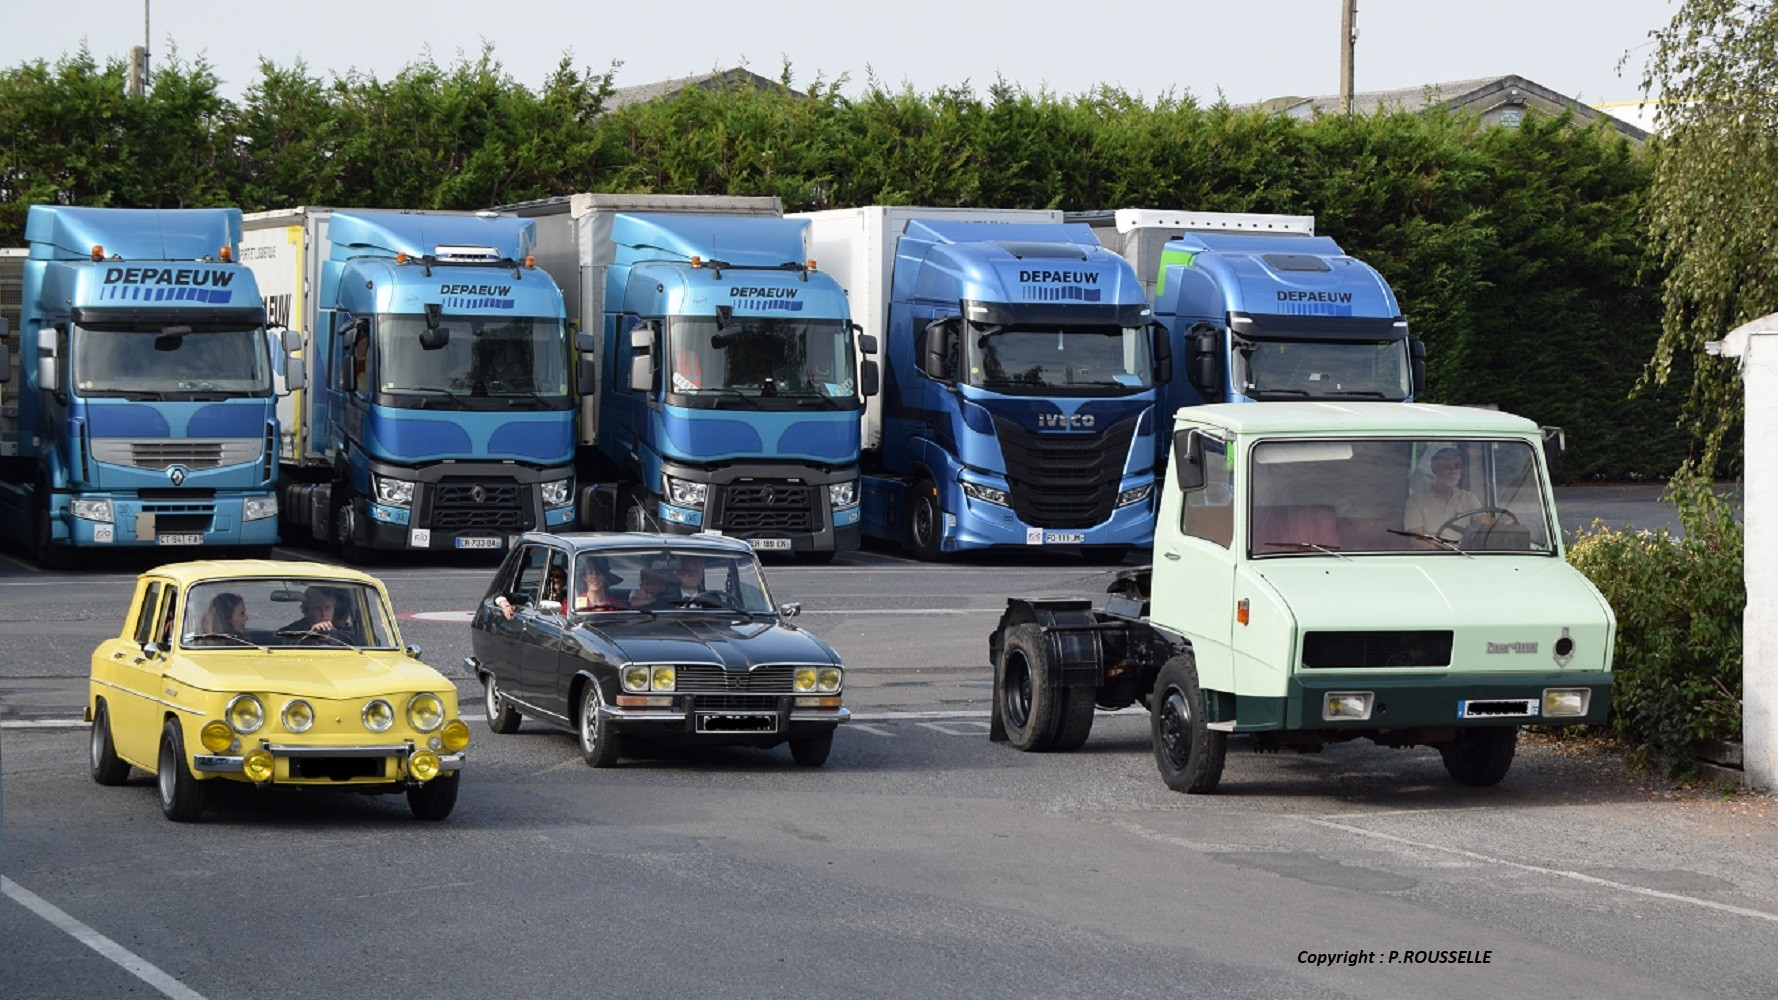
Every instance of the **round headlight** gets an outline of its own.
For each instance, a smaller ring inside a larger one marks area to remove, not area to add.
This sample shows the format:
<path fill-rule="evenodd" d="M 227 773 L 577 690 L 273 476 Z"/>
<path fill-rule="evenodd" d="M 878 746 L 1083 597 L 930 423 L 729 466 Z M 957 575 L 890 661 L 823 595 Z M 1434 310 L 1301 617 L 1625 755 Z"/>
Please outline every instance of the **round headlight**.
<path fill-rule="evenodd" d="M 364 707 L 361 714 L 363 723 L 368 730 L 375 732 L 387 731 L 394 723 L 394 712 L 391 706 L 387 701 L 380 699 L 370 701 Z"/>
<path fill-rule="evenodd" d="M 444 725 L 441 735 L 444 748 L 451 752 L 456 752 L 462 750 L 469 744 L 471 738 L 470 727 L 460 719 L 454 719 Z"/>
<path fill-rule="evenodd" d="M 842 671 L 838 668 L 830 667 L 820 669 L 818 676 L 818 690 L 825 692 L 834 692 L 839 690 L 842 682 Z"/>
<path fill-rule="evenodd" d="M 407 717 L 410 725 L 416 730 L 422 732 L 430 732 L 438 728 L 444 721 L 445 711 L 442 702 L 436 695 L 429 693 L 421 693 L 416 695 L 408 702 Z"/>
<path fill-rule="evenodd" d="M 624 668 L 621 674 L 622 685 L 626 691 L 647 691 L 649 687 L 651 674 L 649 668 L 642 666 L 629 666 Z"/>
<path fill-rule="evenodd" d="M 652 670 L 651 688 L 656 691 L 674 691 L 676 683 L 676 671 L 674 666 L 654 666 Z"/>
<path fill-rule="evenodd" d="M 243 759 L 242 766 L 244 775 L 250 780 L 256 782 L 267 782 L 274 776 L 275 767 L 273 755 L 262 747 L 249 752 Z"/>
<path fill-rule="evenodd" d="M 438 776 L 442 769 L 440 760 L 436 754 L 429 750 L 418 750 L 410 757 L 408 768 L 410 776 L 422 782 L 430 780 Z"/>
<path fill-rule="evenodd" d="M 263 725 L 265 718 L 264 708 L 258 698 L 250 694 L 241 694 L 231 699 L 225 710 L 225 715 L 230 726 L 236 733 L 247 734 L 255 732 Z"/>
<path fill-rule="evenodd" d="M 299 699 L 288 702 L 282 709 L 281 718 L 284 728 L 291 733 L 303 733 L 311 728 L 315 720 L 314 710 L 308 702 Z"/>
<path fill-rule="evenodd" d="M 797 692 L 807 692 L 815 690 L 818 678 L 818 672 L 816 668 L 810 667 L 797 667 L 794 674 L 794 687 Z"/>
<path fill-rule="evenodd" d="M 234 740 L 233 732 L 225 722 L 213 720 L 202 726 L 200 733 L 200 741 L 211 753 L 221 753 L 229 748 Z"/>

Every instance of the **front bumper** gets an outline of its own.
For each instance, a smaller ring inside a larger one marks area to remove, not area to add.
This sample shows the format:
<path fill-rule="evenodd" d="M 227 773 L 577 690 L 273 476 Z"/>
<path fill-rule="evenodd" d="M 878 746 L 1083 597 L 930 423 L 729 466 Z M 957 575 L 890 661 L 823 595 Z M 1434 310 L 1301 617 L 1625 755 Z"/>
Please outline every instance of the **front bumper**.
<path fill-rule="evenodd" d="M 1262 729 L 1349 729 L 1372 730 L 1417 727 L 1598 724 L 1608 719 L 1613 675 L 1603 671 L 1550 671 L 1530 673 L 1496 672 L 1385 674 L 1294 675 L 1287 682 L 1287 695 L 1281 699 L 1241 699 L 1237 731 L 1254 731 L 1256 701 L 1272 701 L 1283 725 L 1266 725 Z M 1468 716 L 1462 711 L 1465 703 L 1529 701 L 1531 709 L 1538 709 L 1545 688 L 1585 688 L 1591 692 L 1587 714 L 1579 716 L 1545 717 L 1539 713 Z M 1366 692 L 1374 692 L 1375 703 L 1370 720 L 1326 721 L 1320 712 L 1327 692 Z"/>
<path fill-rule="evenodd" d="M 946 511 L 942 549 L 948 551 L 1010 546 L 1093 546 L 1145 548 L 1152 544 L 1154 521 L 1154 496 L 1114 510 L 1107 519 L 1097 524 L 1038 529 L 1027 525 L 1010 508 L 969 497 L 958 484 L 951 484 L 950 495 L 943 499 Z M 1149 477 L 1128 479 L 1120 489 L 1134 489 L 1153 479 Z"/>
<path fill-rule="evenodd" d="M 672 708 L 657 707 L 641 708 L 606 705 L 599 712 L 618 731 L 661 743 L 703 744 L 773 743 L 830 730 L 849 720 L 852 714 L 848 708 L 794 707 L 794 696 L 775 697 L 774 704 L 740 704 L 677 694 Z"/>
<path fill-rule="evenodd" d="M 418 748 L 411 742 L 348 746 L 261 744 L 272 755 L 275 765 L 273 777 L 266 783 L 314 786 L 345 786 L 410 781 L 408 762 Z M 231 776 L 245 780 L 243 763 L 245 755 L 195 754 L 192 760 L 192 770 L 197 773 Z M 455 753 L 437 752 L 442 773 L 457 772 L 463 767 L 466 754 L 461 751 Z"/>
<path fill-rule="evenodd" d="M 55 543 L 74 546 L 145 547 L 261 546 L 277 543 L 279 519 L 276 515 L 244 521 L 242 517 L 246 499 L 271 499 L 275 494 L 269 491 L 224 494 L 207 490 L 194 492 L 193 500 L 143 500 L 131 492 L 84 491 L 76 495 L 58 494 L 53 498 L 51 524 Z M 69 502 L 75 495 L 82 499 L 110 499 L 114 518 L 108 523 L 73 517 Z"/>

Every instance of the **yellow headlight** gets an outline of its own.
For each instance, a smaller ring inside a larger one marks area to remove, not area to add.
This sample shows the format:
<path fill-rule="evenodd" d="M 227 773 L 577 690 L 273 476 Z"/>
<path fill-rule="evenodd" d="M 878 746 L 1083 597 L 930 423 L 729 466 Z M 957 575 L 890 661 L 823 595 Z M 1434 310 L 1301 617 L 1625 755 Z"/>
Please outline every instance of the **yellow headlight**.
<path fill-rule="evenodd" d="M 795 669 L 794 678 L 794 687 L 796 691 L 801 692 L 814 691 L 817 685 L 818 673 L 817 668 L 809 667 L 800 667 Z"/>
<path fill-rule="evenodd" d="M 387 701 L 380 699 L 375 699 L 366 704 L 361 714 L 362 721 L 366 728 L 374 732 L 382 732 L 388 730 L 394 723 L 394 713 L 391 706 Z"/>
<path fill-rule="evenodd" d="M 409 759 L 409 775 L 422 782 L 435 778 L 441 771 L 441 765 L 438 756 L 430 750 L 418 750 Z"/>
<path fill-rule="evenodd" d="M 200 740 L 207 750 L 213 753 L 221 753 L 229 748 L 234 738 L 232 730 L 223 722 L 214 720 L 204 724 L 200 732 Z"/>
<path fill-rule="evenodd" d="M 674 691 L 676 683 L 676 669 L 672 666 L 657 666 L 652 669 L 651 683 L 653 691 Z"/>
<path fill-rule="evenodd" d="M 231 699 L 225 710 L 225 715 L 229 724 L 235 732 L 243 734 L 253 733 L 263 725 L 265 718 L 264 708 L 258 698 L 250 694 L 241 694 Z"/>
<path fill-rule="evenodd" d="M 272 779 L 275 769 L 274 757 L 266 749 L 260 748 L 249 752 L 243 759 L 242 765 L 245 776 L 255 782 L 265 782 Z"/>
<path fill-rule="evenodd" d="M 470 728 L 461 719 L 454 719 L 444 725 L 441 735 L 442 743 L 446 750 L 455 752 L 462 750 L 469 744 L 471 737 Z"/>
<path fill-rule="evenodd" d="M 282 709 L 281 717 L 284 728 L 293 733 L 302 733 L 311 728 L 315 720 L 314 710 L 308 702 L 299 699 L 288 702 Z"/>
<path fill-rule="evenodd" d="M 645 666 L 630 666 L 624 668 L 621 674 L 622 687 L 627 691 L 647 691 L 650 683 L 651 671 Z"/>
<path fill-rule="evenodd" d="M 831 692 L 838 691 L 841 685 L 842 677 L 842 671 L 838 668 L 821 668 L 818 677 L 818 690 L 825 692 Z"/>
<path fill-rule="evenodd" d="M 414 696 L 409 702 L 407 708 L 408 721 L 413 728 L 421 732 L 430 732 L 436 729 L 442 724 L 445 714 L 443 703 L 436 695 L 429 693 L 422 693 Z"/>

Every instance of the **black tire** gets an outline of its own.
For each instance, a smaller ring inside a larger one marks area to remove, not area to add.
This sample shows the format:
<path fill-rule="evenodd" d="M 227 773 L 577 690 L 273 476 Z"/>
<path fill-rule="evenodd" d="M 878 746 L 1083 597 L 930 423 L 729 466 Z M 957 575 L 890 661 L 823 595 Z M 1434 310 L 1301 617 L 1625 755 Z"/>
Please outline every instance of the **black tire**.
<path fill-rule="evenodd" d="M 514 734 L 520 729 L 522 714 L 501 695 L 494 673 L 490 672 L 483 677 L 484 691 L 484 709 L 489 727 L 496 734 Z"/>
<path fill-rule="evenodd" d="M 794 761 L 799 765 L 810 767 L 820 767 L 826 762 L 831 750 L 834 734 L 834 729 L 829 729 L 817 735 L 796 738 L 789 741 L 790 751 Z"/>
<path fill-rule="evenodd" d="M 618 530 L 626 532 L 646 532 L 650 530 L 649 524 L 651 520 L 644 497 L 638 491 L 630 490 L 623 494 L 621 515 Z"/>
<path fill-rule="evenodd" d="M 1455 743 L 1439 748 L 1446 770 L 1457 783 L 1473 787 L 1488 787 L 1498 784 L 1506 775 L 1515 757 L 1518 727 L 1459 728 Z"/>
<path fill-rule="evenodd" d="M 1195 658 L 1189 651 L 1169 659 L 1158 674 L 1152 699 L 1151 730 L 1157 766 L 1165 783 L 1173 790 L 1190 794 L 1213 792 L 1220 780 L 1226 759 L 1227 733 L 1209 729 L 1203 713 L 1203 700 L 1195 668 Z"/>
<path fill-rule="evenodd" d="M 181 728 L 176 720 L 170 719 L 165 723 L 157 761 L 157 784 L 162 811 L 167 818 L 175 822 L 193 822 L 200 817 L 204 808 L 207 789 L 191 772 L 187 764 Z"/>
<path fill-rule="evenodd" d="M 448 817 L 454 809 L 459 787 L 459 772 L 448 772 L 418 786 L 408 788 L 406 795 L 411 812 L 417 820 L 430 821 L 439 821 Z"/>
<path fill-rule="evenodd" d="M 909 489 L 905 505 L 906 546 L 919 560 L 931 562 L 941 561 L 946 555 L 942 549 L 943 512 L 936 485 L 930 479 L 920 479 Z"/>
<path fill-rule="evenodd" d="M 585 682 L 581 694 L 577 727 L 577 736 L 582 756 L 589 766 L 597 768 L 611 767 L 619 760 L 622 747 L 621 735 L 614 731 L 608 719 L 598 711 L 604 704 L 602 691 L 597 681 L 590 679 Z"/>
<path fill-rule="evenodd" d="M 997 685 L 994 693 L 1009 743 L 1017 749 L 1029 752 L 1044 752 L 1054 747 L 1060 726 L 1060 709 L 1067 692 L 1054 688 L 1045 681 L 1047 644 L 1038 625 L 1027 623 L 1011 627 L 1005 634 Z"/>
<path fill-rule="evenodd" d="M 1083 745 L 1090 734 L 1095 715 L 1095 691 L 1091 688 L 1081 687 L 1062 690 L 1056 734 L 1051 750 L 1055 752 L 1070 752 L 1078 749 Z"/>
<path fill-rule="evenodd" d="M 360 544 L 357 539 L 358 516 L 351 491 L 343 487 L 339 492 L 341 501 L 334 514 L 335 539 L 338 553 L 342 561 L 354 566 L 369 565 L 374 561 L 374 551 Z"/>
<path fill-rule="evenodd" d="M 131 766 L 116 756 L 114 744 L 110 730 L 106 705 L 102 700 L 95 709 L 90 735 L 91 753 L 91 776 L 96 783 L 106 786 L 116 786 L 124 784 L 129 777 Z"/>

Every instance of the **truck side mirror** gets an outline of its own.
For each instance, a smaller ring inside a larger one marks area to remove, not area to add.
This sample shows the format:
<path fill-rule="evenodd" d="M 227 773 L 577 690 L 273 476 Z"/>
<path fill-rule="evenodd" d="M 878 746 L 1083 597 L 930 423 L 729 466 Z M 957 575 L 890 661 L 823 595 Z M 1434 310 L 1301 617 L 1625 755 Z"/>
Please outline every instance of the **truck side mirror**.
<path fill-rule="evenodd" d="M 656 343 L 657 329 L 653 321 L 644 321 L 630 329 L 630 346 L 637 352 L 630 360 L 629 387 L 632 391 L 647 392 L 653 389 L 655 380 L 655 367 L 653 353 Z"/>
<path fill-rule="evenodd" d="M 860 332 L 858 336 L 858 344 L 860 352 L 866 355 L 874 355 L 878 353 L 879 347 L 877 338 L 873 335 L 865 334 Z M 853 328 L 862 331 L 855 323 Z"/>
<path fill-rule="evenodd" d="M 1546 425 L 1540 427 L 1545 460 L 1549 475 L 1552 481 L 1559 479 L 1562 473 L 1566 447 L 1565 442 L 1565 432 L 1562 427 Z"/>
<path fill-rule="evenodd" d="M 1170 332 L 1160 323 L 1151 323 L 1150 328 L 1153 343 L 1154 369 L 1154 383 L 1158 385 L 1170 382 L 1173 376 L 1173 358 Z"/>
<path fill-rule="evenodd" d="M 860 384 L 861 394 L 866 397 L 877 395 L 880 390 L 880 375 L 878 363 L 871 359 L 867 359 L 862 362 L 860 373 Z"/>
<path fill-rule="evenodd" d="M 420 334 L 419 341 L 421 348 L 426 351 L 433 351 L 441 349 L 448 344 L 451 332 L 449 327 L 438 326 L 440 327 L 430 327 Z"/>
<path fill-rule="evenodd" d="M 936 320 L 926 326 L 923 334 L 920 371 L 928 377 L 938 381 L 952 381 L 949 365 L 950 346 L 954 338 L 954 317 Z"/>
<path fill-rule="evenodd" d="M 1201 488 L 1205 482 L 1203 455 L 1203 440 L 1201 436 L 1190 431 L 1181 431 L 1174 434 L 1172 466 L 1178 488 L 1183 491 Z"/>
<path fill-rule="evenodd" d="M 1222 399 L 1222 335 L 1219 329 L 1208 324 L 1198 324 L 1188 334 L 1191 356 L 1188 362 L 1187 375 L 1193 386 L 1206 401 L 1215 402 Z"/>
<path fill-rule="evenodd" d="M 58 328 L 53 325 L 40 327 L 37 333 L 37 370 L 37 380 L 39 389 L 59 393 L 59 376 L 56 352 L 56 339 Z"/>
<path fill-rule="evenodd" d="M 1426 349 L 1422 339 L 1415 337 L 1409 337 L 1408 341 L 1410 356 L 1411 390 L 1416 399 L 1424 392 L 1426 377 Z"/>
<path fill-rule="evenodd" d="M 576 372 L 577 394 L 584 397 L 596 395 L 598 374 L 595 359 L 583 353 L 578 359 Z"/>
<path fill-rule="evenodd" d="M 574 345 L 576 350 L 585 353 L 596 353 L 599 349 L 598 338 L 590 332 L 580 331 L 574 335 Z"/>

